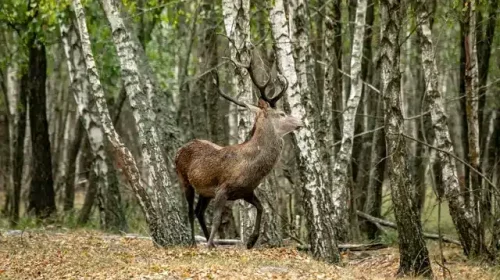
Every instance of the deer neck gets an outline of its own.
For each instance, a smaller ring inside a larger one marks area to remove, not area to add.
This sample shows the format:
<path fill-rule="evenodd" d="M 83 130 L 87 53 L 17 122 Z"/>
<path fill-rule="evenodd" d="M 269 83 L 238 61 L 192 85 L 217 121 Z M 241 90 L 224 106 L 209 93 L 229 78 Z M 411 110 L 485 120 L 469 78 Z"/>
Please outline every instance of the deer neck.
<path fill-rule="evenodd" d="M 247 143 L 248 147 L 251 151 L 252 157 L 252 162 L 257 165 L 261 165 L 264 170 L 271 169 L 277 161 L 280 155 L 282 149 L 283 143 L 282 139 L 276 133 L 271 123 L 267 122 L 264 122 L 259 125 L 255 126 L 255 131 L 251 138 Z"/>

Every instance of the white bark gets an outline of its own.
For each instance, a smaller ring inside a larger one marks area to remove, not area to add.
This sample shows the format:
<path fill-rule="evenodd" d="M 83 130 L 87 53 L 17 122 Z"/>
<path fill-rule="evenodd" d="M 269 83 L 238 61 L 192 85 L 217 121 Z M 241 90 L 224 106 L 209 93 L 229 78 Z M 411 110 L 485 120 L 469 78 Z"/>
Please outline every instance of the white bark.
<path fill-rule="evenodd" d="M 250 11 L 250 0 L 222 0 L 222 7 L 226 36 L 230 39 L 229 46 L 232 61 L 233 60 L 243 64 L 248 64 L 251 58 L 250 45 L 250 21 L 249 17 Z M 240 67 L 236 67 L 232 82 L 237 95 L 238 99 L 248 104 L 253 104 L 252 91 L 252 82 L 246 69 Z M 253 206 L 243 201 L 239 201 L 238 206 L 240 218 L 240 237 L 242 242 L 246 242 L 253 230 L 252 224 L 256 216 L 256 212 Z M 251 129 L 253 119 L 250 111 L 239 107 L 234 108 L 234 104 L 230 104 L 238 113 L 236 118 L 238 143 L 242 143 L 246 140 Z"/>
<path fill-rule="evenodd" d="M 468 134 L 467 136 L 469 153 L 468 154 L 468 161 L 472 167 L 479 169 L 479 157 L 480 153 L 479 148 L 479 134 L 478 111 L 478 82 L 479 84 L 478 75 L 477 44 L 476 43 L 476 0 L 471 0 L 466 2 L 470 5 L 467 10 L 469 19 L 468 28 L 469 28 L 468 33 L 465 38 L 466 54 L 465 77 L 466 109 Z M 480 205 L 479 205 L 481 194 L 478 175 L 471 171 L 469 174 L 471 204 L 476 208 L 476 219 L 480 219 Z"/>
<path fill-rule="evenodd" d="M 400 49 L 400 34 L 404 9 L 399 1 L 383 0 L 381 4 L 381 52 L 380 50 L 382 90 L 384 98 L 385 124 L 386 141 L 387 147 L 390 187 L 395 217 L 398 229 L 398 234 L 400 258 L 400 264 L 398 272 L 398 276 L 417 275 L 432 276 L 428 251 L 423 236 L 421 222 L 412 195 L 412 191 L 415 187 L 410 177 L 407 159 L 407 148 L 405 140 L 401 134 L 404 133 L 404 123 L 402 111 L 401 96 Z"/>
<path fill-rule="evenodd" d="M 326 10 L 324 40 L 324 46 L 325 52 L 324 57 L 326 64 L 324 71 L 324 75 L 323 86 L 324 90 L 322 107 L 320 108 L 321 112 L 321 118 L 318 136 L 318 141 L 321 148 L 323 164 L 327 166 L 328 170 L 333 170 L 333 166 L 335 161 L 336 148 L 334 144 L 335 140 L 334 135 L 334 129 L 340 130 L 336 126 L 342 121 L 335 119 L 334 115 L 341 115 L 337 113 L 334 114 L 334 110 L 342 111 L 343 109 L 341 88 L 342 78 L 338 68 L 341 64 L 341 25 L 339 21 L 340 17 L 340 0 L 335 0 L 325 6 Z M 331 186 L 332 175 L 329 171 L 329 180 Z"/>
<path fill-rule="evenodd" d="M 97 110 L 95 101 L 90 96 L 89 82 L 86 75 L 85 70 L 86 65 L 84 56 L 82 52 L 80 40 L 76 30 L 74 30 L 73 25 L 66 26 L 64 23 L 60 22 L 60 29 L 64 51 L 66 57 L 68 70 L 71 83 L 71 88 L 77 107 L 78 116 L 83 125 L 88 137 L 93 158 L 92 171 L 95 175 L 98 190 L 102 199 L 109 188 L 108 175 L 109 168 L 106 162 L 107 158 L 105 147 L 105 134 L 101 125 L 99 114 Z M 102 220 L 105 214 L 101 211 L 100 215 Z M 98 208 L 102 211 L 102 206 Z"/>
<path fill-rule="evenodd" d="M 361 78 L 361 67 L 362 61 L 365 24 L 367 5 L 367 0 L 359 0 L 357 4 L 355 26 L 351 59 L 351 71 L 350 75 L 351 79 L 350 95 L 343 115 L 342 144 L 334 165 L 332 182 L 333 198 L 335 209 L 335 221 L 338 223 L 337 228 L 343 230 L 339 233 L 339 237 L 346 238 L 347 236 L 348 213 L 347 204 L 349 193 L 347 188 L 348 184 L 348 168 L 351 161 L 356 114 L 362 93 L 363 85 Z"/>
<path fill-rule="evenodd" d="M 302 99 L 295 69 L 295 64 L 292 52 L 292 42 L 291 42 L 284 9 L 283 0 L 276 0 L 270 9 L 270 19 L 272 32 L 275 42 L 278 69 L 287 80 L 289 85 L 286 92 L 291 110 L 291 114 L 302 118 L 305 127 L 294 133 L 294 140 L 297 145 L 297 154 L 301 178 L 301 185 L 304 195 L 304 204 L 309 232 L 312 253 L 316 258 L 332 262 L 338 262 L 340 258 L 335 237 L 331 235 L 335 230 L 335 226 L 333 222 L 331 194 L 325 184 L 327 181 L 326 173 L 323 169 L 317 148 L 313 124 L 305 109 Z"/>
<path fill-rule="evenodd" d="M 154 242 L 161 246 L 187 244 L 189 239 L 186 228 L 180 221 L 179 212 L 175 209 L 165 209 L 166 199 L 174 197 L 168 195 L 169 182 L 166 173 L 163 159 L 158 147 L 155 132 L 151 125 L 151 120 L 155 117 L 148 106 L 148 102 L 140 90 L 137 74 L 137 66 L 131 58 L 130 47 L 127 38 L 127 33 L 123 28 L 123 24 L 114 7 L 107 0 L 103 3 L 113 27 L 117 25 L 122 29 L 114 30 L 113 35 L 117 42 L 117 48 L 122 66 L 122 71 L 130 74 L 125 82 L 132 108 L 134 108 L 134 117 L 139 129 L 139 135 L 143 156 L 147 159 L 152 171 L 149 176 L 154 176 L 155 186 L 145 186 L 141 177 L 135 161 L 131 153 L 124 145 L 113 127 L 104 97 L 104 93 L 100 83 L 96 65 L 92 54 L 90 40 L 85 18 L 84 9 L 79 0 L 73 0 L 73 6 L 76 14 L 83 55 L 85 59 L 88 78 L 91 86 L 91 90 L 105 135 L 115 150 L 115 160 L 119 166 L 123 168 L 124 173 L 132 187 L 146 218 Z M 145 188 L 154 188 L 155 197 L 151 198 Z M 167 195 L 162 198 L 157 196 L 166 191 Z"/>
<path fill-rule="evenodd" d="M 18 119 L 19 115 L 16 109 L 18 102 L 19 86 L 18 88 L 19 80 L 17 77 L 19 68 L 14 59 L 7 67 L 6 76 L 6 100 L 5 101 L 8 106 L 8 130 L 9 142 L 8 153 L 9 153 L 7 165 L 5 168 L 7 172 L 6 177 L 6 189 L 10 194 L 11 201 L 10 204 L 11 212 L 13 212 L 14 188 L 14 165 L 16 152 Z"/>
<path fill-rule="evenodd" d="M 140 83 L 141 72 L 139 66 L 142 65 L 138 60 L 139 56 L 134 54 L 138 51 L 134 47 L 133 36 L 127 28 L 120 14 L 119 8 L 120 6 L 119 0 L 101 0 L 107 18 L 111 26 L 114 44 L 120 61 L 122 78 L 133 113 L 138 130 L 138 138 L 141 148 L 141 153 L 143 160 L 143 164 L 148 167 L 149 172 L 147 181 L 151 181 L 155 184 L 149 188 L 152 192 L 159 216 L 162 220 L 162 229 L 170 239 L 168 243 L 183 243 L 188 241 L 188 231 L 179 214 L 180 210 L 180 199 L 173 187 L 168 176 L 167 167 L 159 143 L 159 139 L 155 125 L 156 116 L 152 108 L 153 82 L 148 77 L 147 73 L 142 74 L 145 83 Z"/>
<path fill-rule="evenodd" d="M 472 245 L 476 243 L 475 236 L 473 215 L 466 204 L 460 188 L 455 160 L 449 154 L 455 154 L 454 148 L 451 140 L 448 125 L 448 119 L 445 111 L 443 98 L 439 90 L 438 74 L 432 38 L 432 33 L 429 27 L 429 21 L 425 9 L 421 8 L 417 15 L 419 24 L 417 29 L 417 33 L 420 38 L 422 53 L 422 64 L 425 76 L 426 94 L 430 110 L 432 123 L 435 133 L 435 143 L 436 147 L 448 153 L 438 152 L 437 157 L 441 165 L 442 179 L 445 191 L 445 195 L 448 201 L 450 208 L 450 214 L 457 230 L 463 247 L 467 255 L 470 250 Z"/>

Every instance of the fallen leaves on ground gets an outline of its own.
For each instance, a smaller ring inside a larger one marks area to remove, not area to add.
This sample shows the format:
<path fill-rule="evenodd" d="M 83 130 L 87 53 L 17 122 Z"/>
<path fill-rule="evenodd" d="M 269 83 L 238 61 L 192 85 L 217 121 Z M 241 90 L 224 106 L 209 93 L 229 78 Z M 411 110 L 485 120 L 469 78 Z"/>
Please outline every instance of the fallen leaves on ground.
<path fill-rule="evenodd" d="M 228 246 L 219 246 L 214 250 L 207 250 L 202 244 L 195 248 L 156 248 L 150 240 L 120 236 L 111 236 L 95 231 L 78 230 L 67 232 L 56 232 L 48 231 L 24 232 L 11 235 L 0 234 L 0 279 L 394 279 L 394 274 L 397 270 L 399 261 L 396 248 L 391 248 L 370 252 L 344 254 L 344 263 L 340 266 L 330 265 L 313 260 L 310 256 L 291 247 L 283 248 L 260 248 L 249 250 L 242 247 Z M 463 261 L 456 252 L 458 249 L 447 249 L 449 261 L 448 268 L 452 273 L 453 279 L 492 279 L 493 275 L 483 266 L 469 264 Z M 437 278 L 442 278 L 439 266 L 434 264 L 433 268 Z"/>

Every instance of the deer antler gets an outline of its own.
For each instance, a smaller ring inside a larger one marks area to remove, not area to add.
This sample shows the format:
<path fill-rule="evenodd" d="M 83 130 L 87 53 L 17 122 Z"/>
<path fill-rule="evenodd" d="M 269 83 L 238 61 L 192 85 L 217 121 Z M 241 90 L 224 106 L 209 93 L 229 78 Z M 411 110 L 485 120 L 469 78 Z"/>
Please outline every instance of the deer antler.
<path fill-rule="evenodd" d="M 284 94 L 288 87 L 288 81 L 285 76 L 282 75 L 278 73 L 278 77 L 280 81 L 282 84 L 280 92 L 269 101 L 270 106 L 274 108 L 275 108 L 276 104 L 277 101 L 282 98 Z"/>
<path fill-rule="evenodd" d="M 241 67 L 247 69 L 247 70 L 254 85 L 256 86 L 260 93 L 260 97 L 268 103 L 269 103 L 272 108 L 276 108 L 276 102 L 282 97 L 288 86 L 288 82 L 284 76 L 280 75 L 281 76 L 279 77 L 284 79 L 284 83 L 280 78 L 280 83 L 281 81 L 284 85 L 282 87 L 281 91 L 275 96 L 271 98 L 269 98 L 266 94 L 266 88 L 268 87 L 270 80 L 271 82 L 271 78 L 270 76 L 264 84 L 260 84 L 257 80 L 257 79 L 253 70 L 252 59 L 247 63 L 249 64 L 243 64 L 239 62 L 232 60 L 232 61 L 236 66 Z"/>
<path fill-rule="evenodd" d="M 224 93 L 219 84 L 219 78 L 218 73 L 215 69 L 212 73 L 213 74 L 214 82 L 218 90 L 218 93 L 225 99 L 239 106 L 246 108 L 248 108 L 248 105 L 235 99 Z"/>

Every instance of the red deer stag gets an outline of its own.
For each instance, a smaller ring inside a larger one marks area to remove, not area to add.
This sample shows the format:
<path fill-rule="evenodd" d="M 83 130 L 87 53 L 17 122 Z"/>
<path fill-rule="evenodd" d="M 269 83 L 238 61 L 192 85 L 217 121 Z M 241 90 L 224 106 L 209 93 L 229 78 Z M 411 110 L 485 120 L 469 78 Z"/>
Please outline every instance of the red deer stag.
<path fill-rule="evenodd" d="M 208 241 L 208 248 L 214 248 L 214 238 L 221 222 L 221 215 L 226 201 L 242 199 L 251 204 L 257 209 L 257 215 L 253 232 L 249 238 L 247 245 L 248 250 L 254 246 L 259 236 L 262 213 L 263 209 L 261 203 L 254 193 L 254 191 L 264 177 L 268 175 L 278 161 L 283 145 L 282 140 L 283 136 L 303 126 L 301 119 L 287 114 L 276 108 L 276 103 L 283 95 L 288 85 L 286 78 L 279 93 L 274 98 L 268 98 L 265 92 L 270 80 L 270 77 L 263 86 L 257 82 L 250 65 L 247 68 L 253 82 L 261 93 L 257 106 L 240 102 L 223 93 L 218 82 L 218 76 L 215 72 L 214 78 L 219 94 L 226 99 L 240 106 L 248 109 L 256 113 L 255 122 L 249 139 L 243 143 L 223 147 L 206 140 L 195 139 L 181 147 L 176 154 L 175 161 L 176 171 L 188 204 L 189 212 L 188 213 L 193 245 L 195 244 L 194 235 L 194 215 L 196 215 L 204 234 Z M 204 213 L 211 199 L 215 201 L 212 229 L 210 235 L 205 224 Z M 200 196 L 194 212 L 193 207 L 195 192 Z"/>

